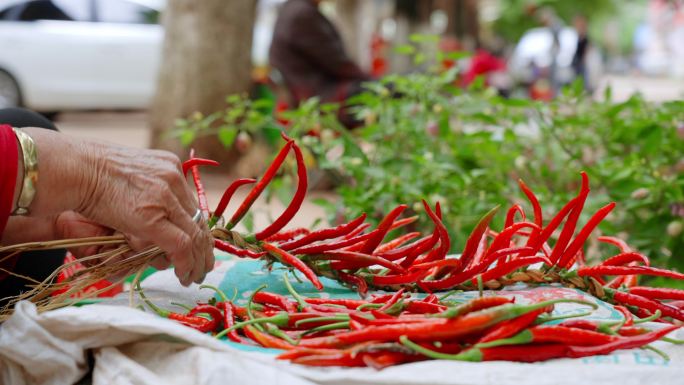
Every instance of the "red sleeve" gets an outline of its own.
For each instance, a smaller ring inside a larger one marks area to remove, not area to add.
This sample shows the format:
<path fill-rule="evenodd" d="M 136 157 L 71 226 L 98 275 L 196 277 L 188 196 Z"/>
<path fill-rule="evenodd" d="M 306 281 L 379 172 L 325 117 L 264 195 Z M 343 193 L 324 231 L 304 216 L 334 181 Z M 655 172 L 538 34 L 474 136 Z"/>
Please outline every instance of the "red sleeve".
<path fill-rule="evenodd" d="M 3 233 L 11 212 L 14 198 L 15 183 L 17 175 L 18 159 L 17 140 L 11 126 L 7 125 L 0 125 L 0 218 L 0 234 Z"/>
<path fill-rule="evenodd" d="M 18 160 L 17 140 L 11 126 L 0 124 L 0 235 L 3 233 L 11 212 L 14 196 L 14 192 L 17 174 Z M 0 268 L 12 270 L 16 262 L 17 256 L 10 259 L 0 262 Z M 4 279 L 7 275 L 4 271 L 0 271 L 0 281 Z"/>

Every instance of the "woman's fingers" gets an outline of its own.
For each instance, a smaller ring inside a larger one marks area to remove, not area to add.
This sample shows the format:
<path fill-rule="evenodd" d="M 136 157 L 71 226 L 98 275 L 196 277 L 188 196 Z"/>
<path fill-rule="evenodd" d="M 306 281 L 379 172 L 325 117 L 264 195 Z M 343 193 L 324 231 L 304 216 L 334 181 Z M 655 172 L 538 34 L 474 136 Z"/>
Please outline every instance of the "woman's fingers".
<path fill-rule="evenodd" d="M 190 236 L 192 247 L 192 253 L 187 255 L 187 258 L 192 260 L 192 269 L 190 272 L 190 280 L 198 284 L 202 282 L 206 274 L 211 268 L 206 267 L 210 259 L 212 267 L 213 265 L 213 248 L 211 240 L 211 236 L 202 218 L 199 223 L 196 223 L 191 216 L 184 212 L 180 212 L 180 210 L 170 212 L 170 221 Z"/>

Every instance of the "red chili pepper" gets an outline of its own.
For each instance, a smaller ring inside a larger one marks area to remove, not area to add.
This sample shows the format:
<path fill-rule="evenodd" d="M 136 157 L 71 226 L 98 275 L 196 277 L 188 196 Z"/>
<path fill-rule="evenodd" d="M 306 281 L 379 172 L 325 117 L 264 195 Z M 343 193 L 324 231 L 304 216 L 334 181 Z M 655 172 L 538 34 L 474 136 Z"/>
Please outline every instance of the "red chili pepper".
<path fill-rule="evenodd" d="M 216 208 L 209 221 L 209 226 L 210 228 L 214 226 L 218 220 L 223 214 L 228 204 L 239 187 L 243 186 L 243 185 L 255 183 L 256 179 L 246 178 L 235 180 L 224 192 Z"/>
<path fill-rule="evenodd" d="M 667 317 L 671 317 L 684 322 L 684 311 L 656 301 L 637 295 L 606 288 L 604 290 L 609 297 L 618 302 L 629 305 L 633 305 L 646 310 L 654 314 L 656 310 L 660 310 L 663 316 Z"/>
<path fill-rule="evenodd" d="M 640 287 L 638 286 L 629 288 L 629 293 L 651 299 L 657 299 L 664 300 L 662 299 L 675 300 L 684 300 L 684 290 L 671 288 L 662 288 Z"/>
<path fill-rule="evenodd" d="M 648 257 L 640 253 L 634 252 L 629 252 L 625 253 L 622 253 L 609 258 L 599 264 L 605 266 L 618 266 L 625 265 L 632 262 L 641 262 L 646 266 L 650 266 L 650 261 Z"/>
<path fill-rule="evenodd" d="M 624 281 L 624 280 L 626 276 L 618 276 L 610 281 L 605 285 L 604 286 L 615 289 L 620 287 Z"/>
<path fill-rule="evenodd" d="M 336 305 L 340 305 L 353 310 L 360 306 L 368 303 L 367 301 L 361 300 L 346 299 L 320 298 L 305 298 L 305 301 L 310 304 L 321 305 L 329 304 Z"/>
<path fill-rule="evenodd" d="M 201 166 L 209 165 L 207 166 L 218 166 L 219 162 L 213 160 L 200 158 L 194 158 L 194 150 L 191 150 L 190 159 L 182 163 L 182 167 L 183 175 L 187 176 L 187 171 L 194 167 Z"/>
<path fill-rule="evenodd" d="M 296 228 L 279 232 L 267 238 L 266 241 L 273 243 L 276 242 L 282 242 L 291 240 L 299 236 L 308 234 L 311 232 L 307 228 L 303 228 L 299 227 L 301 228 Z"/>
<path fill-rule="evenodd" d="M 336 238 L 347 234 L 362 224 L 366 217 L 365 213 L 348 223 L 332 228 L 328 228 L 314 231 L 300 238 L 280 245 L 281 249 L 288 251 L 298 248 L 302 246 L 311 244 L 313 242 L 329 239 Z"/>
<path fill-rule="evenodd" d="M 215 238 L 214 241 L 214 247 L 218 249 L 240 257 L 247 257 L 257 259 L 267 254 L 266 252 L 257 252 L 247 249 L 242 249 L 235 246 L 226 241 Z"/>
<path fill-rule="evenodd" d="M 201 313 L 205 313 L 210 315 L 212 323 L 207 327 L 211 327 L 209 331 L 213 331 L 217 330 L 220 326 L 223 319 L 223 314 L 219 308 L 215 306 L 207 304 L 199 304 L 188 312 L 187 316 L 195 316 Z"/>
<path fill-rule="evenodd" d="M 403 337 L 401 342 L 418 352 L 430 358 L 476 362 L 487 361 L 498 361 L 533 362 L 565 357 L 569 354 L 569 349 L 566 345 L 562 344 L 525 345 L 515 346 L 501 346 L 480 349 L 472 348 L 458 354 L 447 354 L 434 351 L 421 346 L 408 340 L 407 338 Z"/>
<path fill-rule="evenodd" d="M 633 318 L 632 314 L 626 307 L 618 305 L 617 305 L 613 308 L 622 314 L 625 320 L 623 326 L 629 326 L 633 325 Z"/>
<path fill-rule="evenodd" d="M 226 226 L 227 230 L 233 228 L 242 218 L 247 212 L 254 202 L 261 194 L 266 187 L 271 181 L 280 167 L 283 163 L 294 144 L 294 140 L 288 140 L 285 145 L 280 151 L 257 184 L 254 186 L 245 199 L 235 212 Z"/>
<path fill-rule="evenodd" d="M 429 294 L 429 295 L 425 297 L 422 301 L 430 303 L 438 304 L 439 302 L 439 297 L 438 297 L 434 294 Z"/>
<path fill-rule="evenodd" d="M 300 357 L 293 359 L 291 362 L 309 366 L 332 366 L 355 367 L 362 367 L 366 365 L 360 355 L 352 356 L 348 353 L 342 352 L 341 353 L 326 355 L 312 355 Z"/>
<path fill-rule="evenodd" d="M 356 269 L 377 264 L 399 273 L 404 273 L 407 271 L 401 266 L 393 262 L 377 256 L 348 251 L 329 251 L 322 254 L 308 257 L 309 259 L 316 260 L 335 260 L 329 265 L 333 270 Z"/>
<path fill-rule="evenodd" d="M 368 290 L 368 286 L 366 281 L 362 278 L 349 274 L 342 272 L 338 272 L 337 275 L 342 281 L 347 283 L 356 287 L 358 292 L 363 298 L 367 294 Z"/>
<path fill-rule="evenodd" d="M 229 328 L 233 326 L 235 322 L 234 321 L 234 316 L 233 307 L 232 303 L 225 301 L 227 302 L 220 302 L 218 306 L 223 310 L 224 317 L 223 322 L 224 328 Z M 235 329 L 227 334 L 228 338 L 235 342 L 241 343 L 242 341 Z"/>
<path fill-rule="evenodd" d="M 279 359 L 291 360 L 300 357 L 308 356 L 313 355 L 324 355 L 335 354 L 341 351 L 337 349 L 318 349 L 310 348 L 294 347 L 278 355 L 276 358 Z"/>
<path fill-rule="evenodd" d="M 527 305 L 508 304 L 467 314 L 459 317 L 446 319 L 435 319 L 429 322 L 378 326 L 371 326 L 361 330 L 345 332 L 333 336 L 323 337 L 318 337 L 300 341 L 300 346 L 317 347 L 332 347 L 350 344 L 363 341 L 375 340 L 390 341 L 398 341 L 400 337 L 405 336 L 412 339 L 421 340 L 432 340 L 451 339 L 482 331 L 505 320 L 515 318 L 535 310 L 546 307 L 555 303 L 571 301 L 566 299 L 559 299 Z"/>
<path fill-rule="evenodd" d="M 597 238 L 599 242 L 602 242 L 611 244 L 619 248 L 622 254 L 623 253 L 628 253 L 632 251 L 632 250 L 628 244 L 623 240 L 619 238 L 610 236 L 600 236 Z"/>
<path fill-rule="evenodd" d="M 539 256 L 534 256 L 520 257 L 509 262 L 499 264 L 492 269 L 483 273 L 481 278 L 483 282 L 488 282 L 486 281 L 497 279 L 510 273 L 522 267 L 541 262 L 549 264 L 550 261 L 544 256 L 537 255 Z M 473 284 L 477 284 L 477 280 L 473 278 Z"/>
<path fill-rule="evenodd" d="M 475 254 L 468 267 L 472 267 L 472 266 L 476 265 L 481 264 L 487 250 L 487 245 L 488 241 L 487 232 L 484 232 L 478 244 Z"/>
<path fill-rule="evenodd" d="M 285 311 L 289 313 L 294 313 L 298 310 L 296 304 L 284 296 L 269 292 L 259 291 L 253 296 L 253 301 L 258 303 L 274 305 Z"/>
<path fill-rule="evenodd" d="M 332 250 L 339 250 L 349 246 L 358 244 L 372 237 L 377 230 L 374 230 L 366 234 L 361 234 L 348 239 L 344 239 L 340 241 L 333 241 L 325 243 L 318 243 L 305 246 L 299 247 L 290 251 L 293 255 L 307 255 L 318 254 Z"/>
<path fill-rule="evenodd" d="M 610 266 L 599 265 L 595 266 L 578 268 L 577 273 L 578 276 L 589 276 L 612 275 L 631 275 L 635 274 L 638 275 L 661 276 L 682 280 L 684 278 L 684 274 L 669 270 L 646 266 Z"/>
<path fill-rule="evenodd" d="M 350 233 L 342 237 L 344 239 L 348 239 L 353 237 L 361 233 L 365 230 L 369 228 L 371 225 L 370 223 L 364 223 L 358 227 L 350 232 Z"/>
<path fill-rule="evenodd" d="M 479 344 L 502 339 L 510 337 L 515 335 L 531 325 L 537 318 L 541 314 L 547 311 L 549 309 L 540 309 L 521 316 L 501 323 L 488 332 L 476 342 Z"/>
<path fill-rule="evenodd" d="M 531 246 L 537 253 L 541 249 L 545 248 L 547 241 L 556 230 L 565 217 L 571 213 L 580 199 L 580 197 L 575 197 L 564 206 L 561 209 L 552 219 L 547 226 L 543 228 L 541 232 L 536 236 L 530 236 L 525 246 Z"/>
<path fill-rule="evenodd" d="M 431 314 L 440 313 L 446 310 L 447 308 L 446 306 L 431 302 L 414 300 L 415 301 L 409 301 L 406 306 L 406 311 L 411 313 L 418 314 Z"/>
<path fill-rule="evenodd" d="M 437 315 L 439 317 L 448 318 L 452 318 L 464 315 L 472 312 L 490 308 L 506 304 L 510 304 L 514 302 L 514 299 L 500 296 L 493 296 L 489 297 L 478 297 L 458 306 L 452 307 Z"/>
<path fill-rule="evenodd" d="M 626 287 L 632 287 L 637 285 L 638 283 L 638 276 L 636 275 L 626 275 L 625 278 L 623 285 Z"/>
<path fill-rule="evenodd" d="M 399 275 L 388 275 L 380 276 L 376 275 L 372 276 L 372 282 L 374 286 L 387 286 L 405 284 L 416 282 L 427 276 L 429 273 L 429 271 L 417 271 Z"/>
<path fill-rule="evenodd" d="M 606 216 L 612 211 L 615 206 L 615 202 L 611 202 L 597 211 L 589 220 L 585 226 L 580 231 L 561 256 L 557 265 L 564 269 L 569 267 L 568 263 L 578 252 L 583 246 L 585 242 L 591 233 Z M 555 261 L 552 257 L 551 261 Z"/>
<path fill-rule="evenodd" d="M 633 326 L 629 327 L 625 326 L 618 330 L 618 334 L 622 336 L 629 337 L 640 335 L 650 332 L 651 330 L 641 327 L 637 327 Z"/>
<path fill-rule="evenodd" d="M 533 207 L 534 215 L 534 222 L 540 229 L 543 225 L 542 210 L 538 200 L 536 196 L 523 181 L 522 179 L 519 179 L 518 182 L 521 189 L 527 197 Z"/>
<path fill-rule="evenodd" d="M 579 194 L 578 194 L 576 203 L 570 212 L 557 241 L 553 248 L 553 251 L 549 259 L 551 260 L 553 265 L 557 265 L 556 264 L 566 250 L 566 248 L 572 237 L 575 231 L 576 225 L 589 192 L 589 185 L 588 178 L 585 172 L 582 172 L 582 183 Z"/>
<path fill-rule="evenodd" d="M 439 247 L 433 253 L 429 254 L 427 258 L 423 259 L 420 263 L 429 262 L 436 260 L 441 260 L 445 258 L 449 251 L 451 245 L 449 235 L 447 230 L 445 226 L 437 214 L 434 212 L 432 210 L 425 200 L 422 201 L 425 210 L 428 215 L 433 222 L 436 230 L 439 237 Z"/>
<path fill-rule="evenodd" d="M 300 209 L 306 195 L 308 186 L 307 172 L 302 152 L 298 145 L 294 142 L 292 149 L 294 150 L 297 167 L 298 183 L 295 193 L 289 205 L 281 215 L 266 228 L 256 234 L 256 240 L 263 240 L 278 232 L 286 225 L 287 225 Z M 286 137 L 283 132 L 283 138 L 286 140 L 293 140 Z"/>
<path fill-rule="evenodd" d="M 385 252 L 395 249 L 405 243 L 418 237 L 422 234 L 419 232 L 411 232 L 398 237 L 390 241 L 380 245 L 375 249 L 374 255 L 379 255 Z"/>
<path fill-rule="evenodd" d="M 467 239 L 466 244 L 460 259 L 463 267 L 467 267 L 474 256 L 476 250 L 481 237 L 484 234 L 492 219 L 499 209 L 500 206 L 496 206 L 483 216 L 479 221 Z"/>
<path fill-rule="evenodd" d="M 393 209 L 390 213 L 387 214 L 379 224 L 377 228 L 379 231 L 376 235 L 365 242 L 362 246 L 359 251 L 365 254 L 372 254 L 385 237 L 396 218 L 408 207 L 402 204 Z"/>
<path fill-rule="evenodd" d="M 378 352 L 365 352 L 360 354 L 360 356 L 365 365 L 376 370 L 380 370 L 390 366 L 398 365 L 409 362 L 416 361 L 417 359 L 415 355 L 410 355 L 403 352 L 385 351 Z"/>
<path fill-rule="evenodd" d="M 481 348 L 491 347 L 505 345 L 516 345 L 532 343 L 561 343 L 567 345 L 586 346 L 590 346 L 609 343 L 618 339 L 618 337 L 593 331 L 562 326 L 534 326 L 530 328 L 522 331 L 511 337 L 488 342 L 476 345 L 476 347 Z"/>
<path fill-rule="evenodd" d="M 517 258 L 532 256 L 536 254 L 532 248 L 524 246 L 523 247 L 519 247 L 515 246 L 517 247 L 502 248 L 493 253 L 488 255 L 482 262 L 481 264 L 474 267 L 477 272 L 481 272 L 504 256 L 508 257 L 509 256 L 517 255 Z"/>
<path fill-rule="evenodd" d="M 141 298 L 156 314 L 162 317 L 177 321 L 187 326 L 204 333 L 213 331 L 216 326 L 214 321 L 202 317 L 190 316 L 172 312 L 158 307 L 148 299 L 142 290 L 138 281 L 135 288 L 138 291 Z"/>
<path fill-rule="evenodd" d="M 383 306 L 378 309 L 381 312 L 386 310 L 403 298 L 403 296 L 405 289 L 404 290 L 403 288 L 398 291 L 392 295 L 392 296 Z"/>
<path fill-rule="evenodd" d="M 526 216 L 524 211 L 520 205 L 519 204 L 515 204 L 511 206 L 507 212 L 505 221 L 504 228 L 507 228 L 511 226 L 515 223 L 515 217 L 516 213 L 520 213 L 522 221 L 524 222 L 526 220 Z"/>
<path fill-rule="evenodd" d="M 192 149 L 190 153 L 190 160 L 185 162 L 183 166 L 184 168 L 184 176 L 186 170 L 185 165 L 190 162 L 190 171 L 191 171 L 198 199 L 198 204 L 202 214 L 205 219 L 209 219 L 209 213 L 208 202 L 205 190 L 200 177 L 199 170 L 199 165 L 218 165 L 218 162 L 202 159 L 201 158 L 201 162 L 191 162 L 196 159 L 200 160 L 200 159 L 194 157 L 194 149 Z"/>
<path fill-rule="evenodd" d="M 452 267 L 456 267 L 460 266 L 460 260 L 453 258 L 448 258 L 446 259 L 438 260 L 430 262 L 421 263 L 412 265 L 410 268 L 411 271 L 422 270 L 428 270 L 433 268 Z"/>
<path fill-rule="evenodd" d="M 403 267 L 407 268 L 417 261 L 418 256 L 431 249 L 436 245 L 439 240 L 439 233 L 436 228 L 432 235 L 422 238 L 412 244 L 406 246 L 406 249 L 402 251 L 404 247 L 395 249 L 395 250 L 382 254 L 383 257 L 392 260 L 404 257 L 404 260 L 400 263 Z M 391 254 L 395 252 L 398 253 Z"/>
<path fill-rule="evenodd" d="M 673 331 L 679 329 L 682 325 L 673 325 L 655 331 L 631 337 L 624 337 L 601 345 L 593 346 L 569 346 L 569 356 L 575 358 L 597 355 L 604 355 L 620 349 L 627 349 L 641 347 L 658 340 Z"/>
<path fill-rule="evenodd" d="M 419 217 L 418 215 L 415 215 L 410 217 L 399 219 L 394 221 L 390 227 L 389 231 L 392 231 L 396 229 L 407 225 L 413 223 L 417 221 Z"/>
<path fill-rule="evenodd" d="M 323 286 L 316 275 L 306 264 L 296 257 L 284 250 L 272 244 L 263 241 L 262 246 L 264 250 L 270 253 L 282 262 L 283 264 L 292 266 L 304 274 L 304 275 L 318 290 L 322 290 Z"/>
<path fill-rule="evenodd" d="M 580 319 L 572 319 L 561 322 L 558 326 L 562 326 L 571 328 L 575 328 L 593 331 L 598 331 L 599 327 L 599 324 L 593 321 L 586 320 Z"/>
<path fill-rule="evenodd" d="M 268 348 L 288 350 L 293 348 L 294 346 L 283 340 L 266 333 L 261 332 L 256 328 L 250 325 L 244 326 L 245 335 L 262 346 Z"/>
<path fill-rule="evenodd" d="M 513 235 L 514 235 L 524 228 L 530 228 L 534 230 L 541 231 L 541 228 L 540 228 L 534 224 L 525 222 L 520 222 L 507 227 L 496 236 L 492 242 L 490 247 L 487 252 L 485 259 L 487 260 L 490 255 L 496 252 L 501 249 L 510 247 L 510 241 Z"/>

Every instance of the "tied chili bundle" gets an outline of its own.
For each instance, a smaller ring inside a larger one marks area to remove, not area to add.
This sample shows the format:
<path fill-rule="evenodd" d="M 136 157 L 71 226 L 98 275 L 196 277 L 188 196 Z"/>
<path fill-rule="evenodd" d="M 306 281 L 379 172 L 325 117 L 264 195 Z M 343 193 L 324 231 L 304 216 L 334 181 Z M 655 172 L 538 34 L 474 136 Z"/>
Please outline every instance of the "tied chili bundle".
<path fill-rule="evenodd" d="M 367 221 L 365 214 L 334 227 L 315 230 L 300 228 L 283 230 L 300 208 L 307 191 L 307 174 L 301 150 L 295 141 L 282 134 L 286 142 L 260 180 L 239 179 L 230 184 L 213 214 L 208 210 L 197 166 L 213 164 L 210 160 L 191 158 L 184 168 L 192 171 L 202 210 L 209 219 L 217 248 L 239 257 L 264 260 L 269 269 L 275 261 L 302 273 L 317 289 L 322 290 L 320 276 L 331 278 L 356 290 L 363 296 L 370 289 L 421 291 L 429 293 L 457 289 L 498 289 L 514 283 L 541 284 L 557 283 L 584 290 L 608 302 L 623 306 L 641 318 L 657 314 L 684 322 L 684 290 L 647 288 L 638 286 L 638 277 L 645 275 L 684 279 L 683 273 L 651 267 L 648 257 L 631 248 L 623 241 L 615 237 L 603 236 L 597 239 L 618 249 L 619 253 L 594 266 L 585 265 L 584 246 L 590 235 L 616 204 L 610 203 L 595 212 L 585 224 L 580 225 L 579 220 L 590 190 L 586 173 L 581 174 L 582 182 L 578 194 L 566 204 L 549 220 L 545 220 L 539 200 L 523 181 L 519 181 L 521 189 L 533 208 L 532 220 L 528 220 L 525 210 L 518 204 L 507 210 L 503 229 L 496 231 L 489 226 L 500 207 L 496 207 L 482 217 L 469 236 L 459 258 L 450 257 L 451 240 L 444 224 L 439 202 L 433 207 L 423 200 L 425 213 L 435 225 L 432 233 L 408 232 L 388 240 L 388 234 L 395 234 L 417 220 L 417 216 L 401 218 L 408 205 L 400 205 L 390 211 L 374 229 Z M 298 184 L 291 203 L 274 222 L 262 230 L 249 235 L 233 230 L 276 174 L 290 152 L 294 152 L 297 168 Z M 227 205 L 237 189 L 250 184 L 254 186 L 224 227 L 218 225 Z"/>
<path fill-rule="evenodd" d="M 549 321 L 560 321 L 550 315 L 557 303 L 577 303 L 595 308 L 595 303 L 574 299 L 556 299 L 528 304 L 516 304 L 513 298 L 502 296 L 486 296 L 459 303 L 432 294 L 420 299 L 402 290 L 395 293 L 373 295 L 366 299 L 338 299 L 304 298 L 294 290 L 285 276 L 285 283 L 292 297 L 266 292 L 263 286 L 253 292 L 245 306 L 240 306 L 215 287 L 206 285 L 217 292 L 219 298 L 186 309 L 185 313 L 175 313 L 159 308 L 148 300 L 138 285 L 137 289 L 145 302 L 158 314 L 205 333 L 211 333 L 217 338 L 226 338 L 235 343 L 282 350 L 277 358 L 308 366 L 367 366 L 379 369 L 389 366 L 430 359 L 442 359 L 466 361 L 490 361 L 499 360 L 533 362 L 557 358 L 576 358 L 610 353 L 617 350 L 639 348 L 652 350 L 668 359 L 666 355 L 649 344 L 659 340 L 680 344 L 684 342 L 666 337 L 682 325 L 663 324 L 662 328 L 651 330 L 638 325 L 657 317 L 638 319 L 625 310 L 623 321 L 599 322 L 570 318 L 578 315 L 560 317 L 561 323 L 550 326 Z"/>

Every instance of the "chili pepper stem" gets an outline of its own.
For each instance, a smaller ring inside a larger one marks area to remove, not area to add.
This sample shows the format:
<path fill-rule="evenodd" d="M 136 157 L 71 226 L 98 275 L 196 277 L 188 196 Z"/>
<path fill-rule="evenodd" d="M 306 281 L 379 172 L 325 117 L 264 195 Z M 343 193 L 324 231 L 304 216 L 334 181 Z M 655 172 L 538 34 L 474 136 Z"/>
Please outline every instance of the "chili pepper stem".
<path fill-rule="evenodd" d="M 292 296 L 296 301 L 298 303 L 298 307 L 300 311 L 305 308 L 310 306 L 309 305 L 304 299 L 294 288 L 289 280 L 289 276 L 287 272 L 286 271 L 283 275 L 283 281 L 285 286 L 287 290 Z"/>
<path fill-rule="evenodd" d="M 583 312 L 565 315 L 552 316 L 542 317 L 538 317 L 534 324 L 543 324 L 549 322 L 566 319 L 573 318 L 583 317 L 591 315 L 593 313 L 590 311 L 585 311 Z"/>
<path fill-rule="evenodd" d="M 308 330 L 303 333 L 302 332 L 302 336 L 319 332 L 326 331 L 341 329 L 348 329 L 351 322 L 347 321 L 340 321 L 342 322 L 333 323 L 319 326 Z"/>
<path fill-rule="evenodd" d="M 203 289 L 210 289 L 214 291 L 215 293 L 219 295 L 220 299 L 224 302 L 228 301 L 228 297 L 226 295 L 222 290 L 215 286 L 207 284 L 203 284 L 198 288 Z"/>
<path fill-rule="evenodd" d="M 140 281 L 136 282 L 136 290 L 139 294 L 144 303 L 160 316 L 166 318 L 167 318 L 171 312 L 160 308 L 149 300 L 144 293 L 140 285 Z"/>
<path fill-rule="evenodd" d="M 349 316 L 346 314 L 339 314 L 341 315 L 315 317 L 304 319 L 299 320 L 295 322 L 295 326 L 298 327 L 304 324 L 311 323 L 321 322 L 336 321 L 345 321 L 349 320 Z"/>
<path fill-rule="evenodd" d="M 635 316 L 633 323 L 636 324 L 644 323 L 654 321 L 658 319 L 662 316 L 662 312 L 660 310 L 656 310 L 651 316 L 643 318 L 636 318 Z"/>
<path fill-rule="evenodd" d="M 225 329 L 216 335 L 216 339 L 222 337 L 234 330 L 243 328 L 248 325 L 253 325 L 269 323 L 274 324 L 278 324 L 282 325 L 287 323 L 289 316 L 284 312 L 270 317 L 256 318 L 252 318 L 248 320 L 237 323 L 235 323 L 232 327 Z"/>
<path fill-rule="evenodd" d="M 437 359 L 467 361 L 472 361 L 474 362 L 482 360 L 482 355 L 480 351 L 476 349 L 471 349 L 458 354 L 453 354 L 443 353 L 431 350 L 411 341 L 407 336 L 401 336 L 399 339 L 401 344 L 427 357 Z"/>
<path fill-rule="evenodd" d="M 670 357 L 664 352 L 661 350 L 656 348 L 651 345 L 647 345 L 641 348 L 641 349 L 645 350 L 649 350 L 652 351 L 658 355 L 666 361 L 670 361 Z"/>

